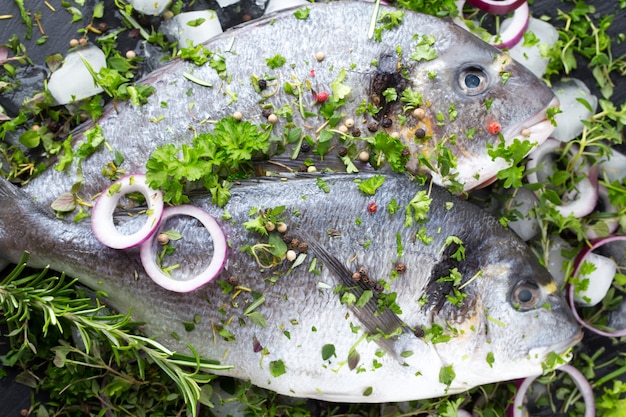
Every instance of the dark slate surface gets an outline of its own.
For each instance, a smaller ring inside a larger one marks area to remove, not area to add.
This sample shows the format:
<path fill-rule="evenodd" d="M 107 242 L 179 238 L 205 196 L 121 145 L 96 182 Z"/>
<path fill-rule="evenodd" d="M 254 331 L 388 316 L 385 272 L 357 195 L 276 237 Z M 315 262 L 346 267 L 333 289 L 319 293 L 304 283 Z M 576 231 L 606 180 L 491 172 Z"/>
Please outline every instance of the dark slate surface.
<path fill-rule="evenodd" d="M 33 25 L 33 34 L 30 40 L 24 38 L 26 29 L 19 18 L 19 10 L 12 0 L 0 0 L 0 15 L 13 14 L 14 19 L 0 20 L 0 44 L 5 44 L 13 34 L 17 34 L 25 46 L 34 65 L 22 69 L 22 89 L 16 93 L 0 95 L 0 103 L 11 116 L 16 114 L 24 97 L 30 97 L 35 91 L 41 91 L 46 73 L 45 60 L 49 55 L 57 53 L 65 55 L 68 51 L 70 39 L 80 37 L 78 30 L 85 26 L 83 21 L 72 23 L 70 14 L 60 7 L 54 12 L 44 5 L 43 0 L 26 1 L 28 10 L 37 10 L 41 12 L 41 25 L 48 38 L 44 45 L 36 45 L 36 41 L 42 36 L 39 29 Z M 24 385 L 15 382 L 15 369 L 6 369 L 9 373 L 8 377 L 0 379 L 0 417 L 18 417 L 23 409 L 28 409 L 31 403 L 31 390 Z M 215 0 L 198 0 L 193 5 L 192 10 L 199 10 L 208 8 L 216 10 L 224 29 L 234 26 L 249 18 L 255 18 L 262 14 L 263 8 L 258 6 L 256 0 L 243 0 L 224 9 L 220 8 Z M 597 16 L 618 13 L 610 31 L 614 38 L 626 30 L 626 9 L 620 10 L 618 1 L 594 0 L 587 0 L 587 3 L 596 5 Z M 534 1 L 532 8 L 534 17 L 544 15 L 556 17 L 558 8 L 567 13 L 573 7 L 572 3 L 555 0 Z M 131 49 L 140 50 L 141 39 L 132 36 L 132 32 L 127 31 L 119 37 L 118 48 L 122 51 Z M 612 101 L 620 107 L 626 100 L 626 77 L 612 77 L 616 85 Z M 119 16 L 114 11 L 113 0 L 105 0 L 105 16 L 101 21 L 105 22 L 111 30 L 120 25 Z M 571 76 L 583 79 L 596 95 L 600 96 L 589 69 L 582 65 Z M 587 349 L 591 352 L 600 345 L 608 344 L 608 340 L 592 337 L 587 339 Z M 626 42 L 619 43 L 615 42 L 613 52 L 615 58 L 626 54 Z M 85 5 L 81 9 L 86 17 L 91 15 L 96 0 L 86 0 Z M 147 17 L 140 21 L 158 28 L 159 18 Z M 7 339 L 0 336 L 0 355 L 7 352 Z M 0 333 L 6 333 L 6 329 L 0 327 Z M 615 353 L 615 346 L 611 348 Z M 97 36 L 91 34 L 90 38 Z"/>

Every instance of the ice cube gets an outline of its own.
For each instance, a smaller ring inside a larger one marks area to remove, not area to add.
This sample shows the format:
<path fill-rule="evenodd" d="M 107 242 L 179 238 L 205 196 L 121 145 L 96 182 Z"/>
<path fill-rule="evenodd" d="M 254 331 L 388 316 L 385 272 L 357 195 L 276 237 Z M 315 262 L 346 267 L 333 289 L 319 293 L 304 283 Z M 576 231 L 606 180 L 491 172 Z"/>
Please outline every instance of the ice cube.
<path fill-rule="evenodd" d="M 161 25 L 161 30 L 169 39 L 177 39 L 180 47 L 187 47 L 187 40 L 191 41 L 193 45 L 201 44 L 222 33 L 222 27 L 214 10 L 204 10 L 202 11 L 197 11 L 181 13 L 168 20 L 164 21 Z"/>
<path fill-rule="evenodd" d="M 59 105 L 63 105 L 95 95 L 103 91 L 102 87 L 97 84 L 84 61 L 88 62 L 94 72 L 98 73 L 102 67 L 106 67 L 106 61 L 105 54 L 97 47 L 93 45 L 71 52 L 66 56 L 62 67 L 60 68 L 51 75 L 48 83 L 48 90 L 51 95 Z"/>

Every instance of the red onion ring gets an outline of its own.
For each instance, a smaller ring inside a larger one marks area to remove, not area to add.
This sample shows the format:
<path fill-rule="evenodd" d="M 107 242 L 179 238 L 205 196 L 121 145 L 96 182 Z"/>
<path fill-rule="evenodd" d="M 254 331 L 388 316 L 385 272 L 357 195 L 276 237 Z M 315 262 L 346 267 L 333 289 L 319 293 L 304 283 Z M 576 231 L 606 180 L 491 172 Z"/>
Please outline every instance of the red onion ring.
<path fill-rule="evenodd" d="M 530 18 L 530 12 L 528 4 L 526 1 L 514 0 L 516 1 L 509 0 L 499 1 L 495 0 L 488 3 L 516 3 L 516 7 L 502 13 L 489 12 L 496 14 L 503 14 L 515 10 L 510 24 L 507 29 L 498 35 L 499 42 L 491 42 L 492 45 L 500 49 L 510 48 L 518 44 L 528 26 Z M 461 13 L 466 0 L 458 0 L 455 4 Z M 471 1 L 467 0 L 474 6 L 474 2 L 480 2 L 480 0 L 475 0 Z M 455 19 L 456 23 L 463 22 L 459 19 Z M 467 29 L 466 25 L 462 23 L 460 24 Z"/>
<path fill-rule="evenodd" d="M 528 3 L 524 2 L 521 6 L 514 11 L 511 23 L 506 30 L 499 34 L 500 42 L 492 45 L 500 49 L 511 48 L 519 43 L 523 36 L 529 24 L 530 14 Z"/>
<path fill-rule="evenodd" d="M 584 327 L 600 335 L 610 337 L 619 337 L 626 336 L 626 329 L 607 331 L 601 330 L 585 322 L 580 316 L 576 308 L 575 301 L 575 289 L 574 285 L 569 284 L 567 290 L 568 302 L 576 320 Z M 576 276 L 580 269 L 587 254 L 605 244 L 616 241 L 622 241 L 626 240 L 626 236 L 618 235 L 608 237 L 599 239 L 592 241 L 590 246 L 587 246 L 579 252 L 574 261 L 574 268 L 572 276 Z"/>
<path fill-rule="evenodd" d="M 597 164 L 587 168 L 588 164 L 585 161 L 582 170 L 589 174 L 578 183 L 578 189 L 574 199 L 560 205 L 554 207 L 561 215 L 566 217 L 572 215 L 577 218 L 583 217 L 591 213 L 596 206 L 598 198 L 598 169 Z M 553 138 L 548 138 L 545 142 L 538 147 L 530 154 L 526 166 L 526 170 L 531 171 L 527 176 L 528 183 L 542 183 L 538 177 L 537 169 L 544 160 L 557 149 L 561 146 L 561 142 Z"/>
<path fill-rule="evenodd" d="M 227 255 L 227 243 L 226 238 L 221 228 L 214 218 L 207 212 L 197 207 L 190 205 L 180 205 L 164 209 L 161 220 L 161 224 L 171 217 L 182 215 L 193 217 L 199 220 L 207 229 L 213 240 L 213 247 L 214 249 L 211 260 L 207 268 L 197 276 L 187 280 L 178 280 L 165 274 L 157 264 L 154 247 L 154 238 L 157 234 L 153 234 L 153 237 L 143 243 L 140 249 L 140 257 L 145 270 L 152 280 L 160 286 L 168 290 L 176 292 L 190 292 L 212 281 L 221 271 L 224 265 Z"/>
<path fill-rule="evenodd" d="M 102 193 L 96 202 L 92 210 L 91 225 L 94 236 L 103 244 L 115 249 L 127 249 L 141 244 L 153 234 L 159 224 L 163 211 L 163 200 L 162 193 L 149 187 L 144 174 L 133 174 L 121 178 L 115 182 Z M 140 230 L 130 235 L 123 234 L 118 231 L 113 222 L 113 213 L 121 197 L 132 192 L 140 192 L 145 197 L 148 206 L 147 213 L 147 220 Z"/>
<path fill-rule="evenodd" d="M 506 14 L 515 10 L 522 6 L 523 3 L 526 3 L 526 0 L 467 0 L 468 3 L 477 8 L 488 13 L 499 15 Z"/>
<path fill-rule="evenodd" d="M 608 233 L 609 235 L 615 232 L 619 225 L 619 221 L 617 218 L 617 210 L 615 206 L 610 202 L 607 187 L 599 183 L 598 188 L 598 200 L 601 200 L 605 207 L 605 212 L 610 213 L 614 213 L 616 214 L 615 218 L 607 219 L 598 219 L 593 222 L 596 224 L 601 222 L 605 223 L 608 228 Z M 592 227 L 593 223 L 587 225 L 586 234 L 587 238 L 590 240 L 601 238 L 597 234 Z"/>
<path fill-rule="evenodd" d="M 566 364 L 556 369 L 568 373 L 582 395 L 585 405 L 585 410 L 584 417 L 595 417 L 595 400 L 591 385 L 580 371 L 570 365 Z M 512 417 L 523 417 L 526 415 L 523 403 L 528 389 L 537 378 L 538 376 L 525 378 L 518 388 L 512 408 L 513 410 Z"/>

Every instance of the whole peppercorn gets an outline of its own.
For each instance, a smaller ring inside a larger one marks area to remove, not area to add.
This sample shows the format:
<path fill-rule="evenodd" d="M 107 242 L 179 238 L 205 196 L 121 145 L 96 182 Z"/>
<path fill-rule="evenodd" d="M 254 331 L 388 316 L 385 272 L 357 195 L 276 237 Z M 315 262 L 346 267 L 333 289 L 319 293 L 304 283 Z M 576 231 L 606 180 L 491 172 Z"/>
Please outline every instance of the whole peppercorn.
<path fill-rule="evenodd" d="M 362 276 L 367 276 L 367 271 L 365 267 L 364 266 L 360 266 L 357 271 Z"/>
<path fill-rule="evenodd" d="M 424 109 L 420 108 L 416 108 L 413 112 L 413 116 L 420 120 L 425 118 L 425 113 Z"/>
<path fill-rule="evenodd" d="M 361 279 L 361 275 L 357 272 L 356 272 L 352 274 L 352 280 L 356 282 L 359 282 Z"/>
<path fill-rule="evenodd" d="M 347 148 L 343 146 L 342 146 L 338 148 L 337 152 L 340 157 L 343 157 L 347 155 Z"/>
<path fill-rule="evenodd" d="M 415 136 L 416 138 L 421 139 L 425 137 L 426 135 L 426 133 L 424 129 L 422 128 L 418 128 L 415 132 Z"/>
<path fill-rule="evenodd" d="M 406 147 L 402 149 L 401 154 L 402 157 L 406 157 L 409 156 L 410 152 L 409 148 Z"/>
<path fill-rule="evenodd" d="M 309 247 L 308 243 L 304 242 L 301 242 L 297 247 L 298 251 L 304 253 L 306 253 L 307 252 Z"/>
<path fill-rule="evenodd" d="M 397 273 L 402 274 L 406 271 L 406 265 L 402 263 L 398 263 L 395 265 L 395 269 Z"/>
<path fill-rule="evenodd" d="M 297 255 L 295 251 L 293 250 L 288 250 L 286 253 L 286 259 L 291 262 L 293 262 L 297 257 Z"/>
<path fill-rule="evenodd" d="M 382 124 L 383 128 L 388 128 L 392 126 L 392 120 L 389 118 L 385 117 L 382 121 Z"/>
<path fill-rule="evenodd" d="M 227 282 L 232 285 L 238 285 L 239 282 L 239 278 L 236 276 L 230 276 L 229 278 L 228 276 Z"/>
<path fill-rule="evenodd" d="M 260 90 L 265 90 L 267 87 L 267 81 L 264 79 L 259 79 L 257 83 Z"/>
<path fill-rule="evenodd" d="M 290 244 L 293 239 L 294 239 L 293 236 L 289 235 L 283 235 L 283 242 L 287 244 Z"/>
<path fill-rule="evenodd" d="M 352 129 L 351 133 L 353 137 L 360 137 L 361 135 L 361 130 L 358 128 L 356 127 Z"/>
<path fill-rule="evenodd" d="M 290 243 L 290 247 L 295 249 L 299 246 L 300 242 L 300 240 L 296 238 L 293 238 Z"/>
<path fill-rule="evenodd" d="M 384 287 L 383 286 L 380 282 L 376 282 L 374 286 L 374 290 L 379 293 L 383 291 Z"/>
<path fill-rule="evenodd" d="M 367 127 L 370 132 L 376 132 L 378 129 L 378 122 L 373 121 L 369 123 L 368 123 Z"/>
<path fill-rule="evenodd" d="M 264 118 L 268 118 L 271 114 L 272 116 L 272 111 L 269 109 L 263 109 L 262 111 L 262 115 Z"/>
<path fill-rule="evenodd" d="M 168 235 L 164 233 L 160 233 L 157 237 L 157 242 L 162 245 L 165 245 L 169 243 L 170 239 Z"/>
<path fill-rule="evenodd" d="M 311 149 L 311 147 L 309 143 L 305 141 L 302 142 L 300 149 L 303 152 L 309 152 Z"/>

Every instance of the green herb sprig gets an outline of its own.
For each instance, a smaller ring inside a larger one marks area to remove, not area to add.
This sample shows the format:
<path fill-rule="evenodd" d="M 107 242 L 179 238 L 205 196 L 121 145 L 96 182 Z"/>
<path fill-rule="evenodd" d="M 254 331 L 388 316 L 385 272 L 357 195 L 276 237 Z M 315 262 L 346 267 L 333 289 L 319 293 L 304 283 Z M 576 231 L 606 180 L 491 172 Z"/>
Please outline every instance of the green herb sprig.
<path fill-rule="evenodd" d="M 145 368 L 152 364 L 157 366 L 177 385 L 191 415 L 196 415 L 196 409 L 201 393 L 200 385 L 210 382 L 215 376 L 203 372 L 231 369 L 226 365 L 201 358 L 190 345 L 192 356 L 175 353 L 156 341 L 139 334 L 136 323 L 132 322 L 129 314 L 110 314 L 99 302 L 83 296 L 76 297 L 75 280 L 67 279 L 63 274 L 59 276 L 51 274 L 45 269 L 29 275 L 25 269 L 29 254 L 25 254 L 17 265 L 0 283 L 0 300 L 1 320 L 9 329 L 9 335 L 12 349 L 6 357 L 2 358 L 4 364 L 13 364 L 31 359 L 38 354 L 37 340 L 39 333 L 45 337 L 54 330 L 61 335 L 75 329 L 81 342 L 80 349 L 64 343 L 52 350 L 56 352 L 55 366 L 61 368 L 76 365 L 83 367 L 119 369 L 122 365 L 122 360 L 132 360 L 139 364 L 138 371 L 139 379 L 146 380 Z M 110 349 L 112 353 L 111 363 L 105 363 L 99 355 L 103 349 Z M 135 381 L 134 377 L 127 377 L 125 381 Z"/>

